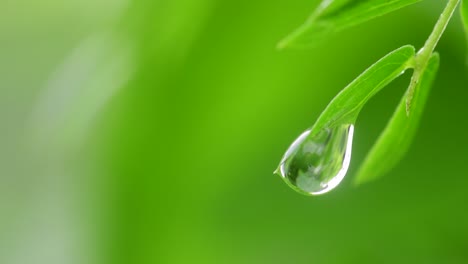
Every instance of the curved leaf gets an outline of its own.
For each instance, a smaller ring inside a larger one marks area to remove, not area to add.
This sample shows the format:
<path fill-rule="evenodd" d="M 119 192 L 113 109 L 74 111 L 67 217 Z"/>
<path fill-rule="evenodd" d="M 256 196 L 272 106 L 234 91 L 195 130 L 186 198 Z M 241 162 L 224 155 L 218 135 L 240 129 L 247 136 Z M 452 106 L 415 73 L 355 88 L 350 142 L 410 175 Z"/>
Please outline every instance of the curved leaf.
<path fill-rule="evenodd" d="M 359 171 L 356 178 L 356 183 L 360 184 L 378 178 L 391 170 L 401 159 L 407 151 L 415 135 L 433 82 L 439 66 L 439 57 L 435 52 L 432 56 L 415 91 L 412 101 L 412 110 L 408 117 L 406 111 L 406 93 L 401 100 L 395 112 L 382 133 L 376 143 L 368 154 Z"/>
<path fill-rule="evenodd" d="M 466 34 L 467 43 L 468 45 L 468 3 L 465 1 L 467 0 L 463 0 L 460 8 L 462 20 L 463 22 Z M 468 55 L 467 57 L 467 64 L 468 62 Z"/>
<path fill-rule="evenodd" d="M 323 0 L 311 16 L 311 17 L 315 17 L 322 16 L 332 13 L 342 8 L 349 3 L 354 1 L 355 2 L 357 0 Z"/>
<path fill-rule="evenodd" d="M 323 127 L 331 125 L 335 122 L 342 122 L 346 119 L 346 121 L 353 122 L 363 105 L 374 95 L 389 83 L 400 75 L 411 66 L 415 53 L 414 47 L 408 45 L 400 48 L 390 53 L 378 61 L 370 67 L 363 73 L 354 80 L 346 87 L 333 99 L 322 113 L 313 127 L 311 133 L 321 130 Z"/>
<path fill-rule="evenodd" d="M 422 0 L 323 0 L 321 3 L 304 24 L 291 34 L 281 41 L 278 45 L 279 48 L 292 47 L 303 47 L 310 46 L 322 40 L 331 34 L 367 21 L 398 9 L 418 2 Z"/>

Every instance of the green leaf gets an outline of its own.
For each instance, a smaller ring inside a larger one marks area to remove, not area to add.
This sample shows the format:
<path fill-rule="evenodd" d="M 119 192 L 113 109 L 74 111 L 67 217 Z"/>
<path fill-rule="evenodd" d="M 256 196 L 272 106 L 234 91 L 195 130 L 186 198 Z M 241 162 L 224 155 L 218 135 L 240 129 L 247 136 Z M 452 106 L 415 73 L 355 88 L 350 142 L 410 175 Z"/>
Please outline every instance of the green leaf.
<path fill-rule="evenodd" d="M 467 42 L 468 44 L 468 2 L 467 4 L 466 0 L 463 0 L 461 5 L 460 12 L 461 10 L 461 15 L 465 30 L 466 34 Z M 468 62 L 468 55 L 467 57 L 467 64 Z"/>
<path fill-rule="evenodd" d="M 383 175 L 391 170 L 401 159 L 407 151 L 416 133 L 418 125 L 420 120 L 433 82 L 439 66 L 439 55 L 436 53 L 431 57 L 419 83 L 415 90 L 412 101 L 412 109 L 408 117 L 406 110 L 406 93 L 402 99 L 391 119 L 382 133 L 376 143 L 368 154 L 357 175 L 356 180 L 358 184 L 373 180 Z"/>
<path fill-rule="evenodd" d="M 388 54 L 370 67 L 346 87 L 333 99 L 322 113 L 313 127 L 311 132 L 312 134 L 327 126 L 331 126 L 340 122 L 345 122 L 354 123 L 360 110 L 369 99 L 393 80 L 399 76 L 407 69 L 411 67 L 415 53 L 414 47 L 408 45 L 400 48 Z"/>
<path fill-rule="evenodd" d="M 281 41 L 278 45 L 279 48 L 292 47 L 305 47 L 310 46 L 328 37 L 329 35 L 350 27 L 357 25 L 409 5 L 418 2 L 422 0 L 323 0 L 321 3 L 304 24 L 291 34 Z"/>
<path fill-rule="evenodd" d="M 340 9 L 344 6 L 350 2 L 355 1 L 353 0 L 323 0 L 316 9 L 312 15 L 313 16 L 317 17 L 326 15 L 336 11 Z"/>

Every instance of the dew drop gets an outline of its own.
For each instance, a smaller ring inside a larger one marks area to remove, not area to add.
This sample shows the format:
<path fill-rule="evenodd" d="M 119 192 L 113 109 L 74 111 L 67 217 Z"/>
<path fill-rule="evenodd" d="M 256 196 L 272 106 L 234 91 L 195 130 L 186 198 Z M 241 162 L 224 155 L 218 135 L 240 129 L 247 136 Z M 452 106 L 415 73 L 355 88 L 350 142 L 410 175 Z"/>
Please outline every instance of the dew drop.
<path fill-rule="evenodd" d="M 312 135 L 310 130 L 305 131 L 293 142 L 286 152 L 278 168 L 275 173 L 280 175 L 292 188 L 306 195 L 318 195 L 326 193 L 338 186 L 346 174 L 350 163 L 354 128 L 353 124 L 346 124 L 330 128 L 326 128 Z"/>

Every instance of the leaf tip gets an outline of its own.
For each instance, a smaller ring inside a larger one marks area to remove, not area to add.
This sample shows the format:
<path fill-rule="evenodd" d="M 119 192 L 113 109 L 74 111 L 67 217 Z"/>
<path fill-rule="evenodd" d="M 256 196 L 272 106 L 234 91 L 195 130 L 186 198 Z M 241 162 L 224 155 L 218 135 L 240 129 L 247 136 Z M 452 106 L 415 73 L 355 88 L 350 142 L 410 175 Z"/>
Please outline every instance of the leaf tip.
<path fill-rule="evenodd" d="M 277 45 L 277 49 L 279 50 L 283 50 L 291 46 L 292 43 L 294 42 L 298 35 L 297 30 L 292 33 L 288 35 L 281 40 L 279 42 Z"/>
<path fill-rule="evenodd" d="M 362 166 L 361 168 L 356 175 L 352 183 L 355 186 L 360 186 L 364 184 L 366 184 L 372 181 L 376 178 L 375 175 L 367 173 L 364 172 Z"/>
<path fill-rule="evenodd" d="M 281 40 L 276 46 L 276 49 L 280 51 L 285 49 L 287 45 L 287 43 L 286 39 Z"/>

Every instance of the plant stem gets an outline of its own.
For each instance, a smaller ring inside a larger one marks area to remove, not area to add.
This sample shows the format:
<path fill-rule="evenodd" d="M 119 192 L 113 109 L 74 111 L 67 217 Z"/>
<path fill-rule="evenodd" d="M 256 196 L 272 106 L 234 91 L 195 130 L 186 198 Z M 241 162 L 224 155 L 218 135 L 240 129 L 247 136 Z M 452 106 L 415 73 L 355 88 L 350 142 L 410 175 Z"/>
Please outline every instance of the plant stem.
<path fill-rule="evenodd" d="M 449 0 L 444 10 L 440 16 L 432 32 L 426 41 L 424 46 L 420 49 L 415 58 L 414 72 L 412 78 L 408 92 L 406 103 L 406 109 L 408 116 L 410 112 L 411 102 L 413 98 L 415 88 L 416 88 L 424 71 L 426 68 L 429 60 L 436 46 L 447 26 L 460 0 Z"/>

